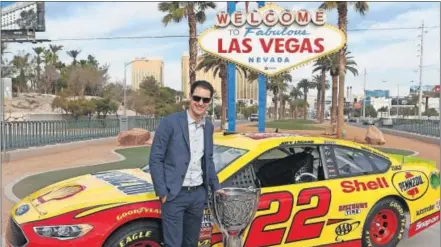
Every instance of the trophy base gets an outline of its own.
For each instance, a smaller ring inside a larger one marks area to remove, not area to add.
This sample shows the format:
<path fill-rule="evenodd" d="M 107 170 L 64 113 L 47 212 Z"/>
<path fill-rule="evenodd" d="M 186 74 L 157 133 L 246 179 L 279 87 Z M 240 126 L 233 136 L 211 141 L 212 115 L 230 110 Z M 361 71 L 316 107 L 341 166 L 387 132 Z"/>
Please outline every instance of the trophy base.
<path fill-rule="evenodd" d="M 243 247 L 243 245 L 242 241 L 241 236 L 235 235 L 237 236 L 224 236 L 223 239 L 223 246 L 226 247 Z"/>

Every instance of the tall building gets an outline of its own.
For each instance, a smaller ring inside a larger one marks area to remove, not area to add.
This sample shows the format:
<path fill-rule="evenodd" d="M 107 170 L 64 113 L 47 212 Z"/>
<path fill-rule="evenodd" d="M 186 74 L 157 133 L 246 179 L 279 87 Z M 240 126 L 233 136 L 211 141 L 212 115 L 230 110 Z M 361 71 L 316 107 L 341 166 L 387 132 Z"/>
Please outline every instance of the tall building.
<path fill-rule="evenodd" d="M 258 85 L 257 80 L 250 82 L 245 78 L 244 74 L 240 70 L 236 70 L 236 101 L 241 101 L 248 104 L 257 104 L 258 94 Z M 214 75 L 213 70 L 206 72 L 204 70 L 196 71 L 196 80 L 205 80 L 209 82 L 213 85 L 214 89 L 217 94 L 219 98 L 219 102 L 221 102 L 221 78 Z M 188 98 L 190 88 L 189 79 L 189 53 L 183 53 L 181 61 L 181 68 L 182 76 L 181 74 L 182 81 L 181 79 L 182 84 L 181 87 L 184 94 L 185 98 Z M 200 62 L 202 58 L 198 56 L 198 62 Z M 199 50 L 198 54 L 203 54 L 203 52 Z"/>
<path fill-rule="evenodd" d="M 136 58 L 132 65 L 132 77 L 131 84 L 133 90 L 138 90 L 140 84 L 145 77 L 149 76 L 153 76 L 156 80 L 160 86 L 164 86 L 164 63 L 162 58 Z"/>

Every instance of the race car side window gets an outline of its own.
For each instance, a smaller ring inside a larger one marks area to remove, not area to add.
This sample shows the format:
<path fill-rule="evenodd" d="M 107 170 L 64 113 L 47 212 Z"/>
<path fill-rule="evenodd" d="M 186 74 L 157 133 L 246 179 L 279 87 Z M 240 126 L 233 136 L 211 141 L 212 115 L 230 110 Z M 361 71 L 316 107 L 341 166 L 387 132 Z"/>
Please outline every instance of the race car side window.
<path fill-rule="evenodd" d="M 325 160 L 327 167 L 328 178 L 343 177 L 362 175 L 379 173 L 384 171 L 384 165 L 376 165 L 374 161 L 369 157 L 370 153 L 358 149 L 342 146 L 336 145 L 331 146 L 325 146 L 329 149 L 325 151 Z"/>

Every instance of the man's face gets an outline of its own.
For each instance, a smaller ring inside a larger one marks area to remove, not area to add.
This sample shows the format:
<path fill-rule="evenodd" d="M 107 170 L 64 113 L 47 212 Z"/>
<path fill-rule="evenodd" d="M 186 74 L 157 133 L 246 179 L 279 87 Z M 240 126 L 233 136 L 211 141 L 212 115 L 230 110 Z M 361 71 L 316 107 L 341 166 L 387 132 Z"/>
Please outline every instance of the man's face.
<path fill-rule="evenodd" d="M 197 87 L 191 96 L 190 107 L 194 114 L 201 116 L 201 115 L 205 114 L 205 112 L 208 106 L 211 101 L 210 91 L 209 90 L 202 87 Z"/>

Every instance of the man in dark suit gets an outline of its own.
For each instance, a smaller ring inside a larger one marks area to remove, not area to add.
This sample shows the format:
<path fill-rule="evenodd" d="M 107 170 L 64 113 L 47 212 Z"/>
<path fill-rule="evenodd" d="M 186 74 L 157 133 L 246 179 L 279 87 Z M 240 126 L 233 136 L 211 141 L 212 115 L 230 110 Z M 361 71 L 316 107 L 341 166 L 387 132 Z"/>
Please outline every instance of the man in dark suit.
<path fill-rule="evenodd" d="M 156 194 L 162 202 L 161 211 L 162 225 L 165 247 L 197 247 L 203 212 L 208 198 L 208 188 L 217 193 L 223 193 L 217 177 L 213 160 L 213 125 L 205 115 L 208 106 L 212 98 L 214 89 L 211 84 L 205 81 L 196 81 L 191 85 L 189 110 L 172 114 L 163 118 L 155 132 L 150 154 L 149 165 Z"/>

